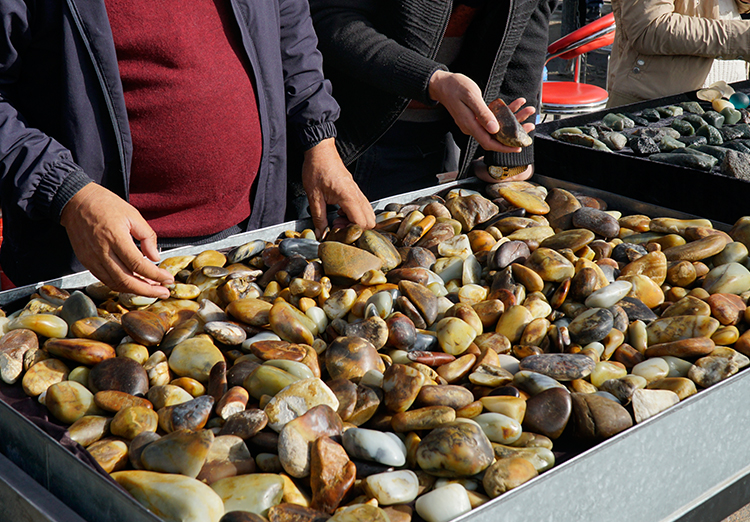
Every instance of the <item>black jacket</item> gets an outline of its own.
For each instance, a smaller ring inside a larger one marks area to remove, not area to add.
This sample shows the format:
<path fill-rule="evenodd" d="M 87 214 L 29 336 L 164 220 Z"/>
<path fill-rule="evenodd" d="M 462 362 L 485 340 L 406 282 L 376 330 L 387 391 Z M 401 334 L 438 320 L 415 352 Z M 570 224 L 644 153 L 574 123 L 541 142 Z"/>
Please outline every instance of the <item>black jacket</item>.
<path fill-rule="evenodd" d="M 434 61 L 453 7 L 453 0 L 310 0 L 311 11 L 323 58 L 326 77 L 332 82 L 335 96 L 341 107 L 337 143 L 342 157 L 348 165 L 380 138 L 397 119 L 412 98 L 429 104 L 428 81 L 433 72 L 446 66 Z M 483 91 L 486 103 L 500 97 L 509 101 L 523 96 L 538 109 L 542 73 L 548 42 L 549 19 L 557 0 L 488 0 L 468 30 L 453 72 L 463 73 L 473 79 Z M 485 156 L 487 163 L 511 166 L 533 163 L 533 145 L 517 154 L 489 154 Z M 459 172 L 463 178 L 477 153 L 477 141 L 464 135 L 456 127 L 454 133 L 463 152 Z"/>
<path fill-rule="evenodd" d="M 4 226 L 0 265 L 15 284 L 30 284 L 84 269 L 75 258 L 59 218 L 63 206 L 83 185 L 94 180 L 127 200 L 132 146 L 115 50 L 103 0 L 0 0 L 0 196 Z M 340 111 L 322 74 L 322 64 L 306 0 L 229 0 L 252 69 L 262 131 L 263 149 L 251 205 L 250 229 L 272 225 L 283 221 L 286 198 L 287 143 L 304 150 L 336 134 L 334 122 Z"/>

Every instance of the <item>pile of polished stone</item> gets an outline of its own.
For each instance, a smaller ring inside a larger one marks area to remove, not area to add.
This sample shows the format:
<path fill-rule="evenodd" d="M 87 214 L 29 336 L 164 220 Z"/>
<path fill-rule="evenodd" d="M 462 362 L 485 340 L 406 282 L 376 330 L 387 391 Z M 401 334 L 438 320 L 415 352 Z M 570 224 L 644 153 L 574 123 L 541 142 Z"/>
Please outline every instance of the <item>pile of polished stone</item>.
<path fill-rule="evenodd" d="M 45 285 L 23 308 L 0 321 L 0 376 L 7 383 L 19 383 L 28 395 L 37 398 L 126 490 L 165 521 L 235 521 L 448 521 L 531 479 L 554 465 L 553 440 L 597 443 L 736 373 L 749 363 L 750 333 L 746 333 L 750 218 L 741 219 L 729 234 L 712 228 L 710 221 L 619 215 L 597 199 L 520 181 L 486 186 L 487 197 L 464 189 L 385 209 L 372 232 L 354 226 L 330 232 L 322 243 L 309 231 L 288 233 L 273 244 L 255 240 L 226 253 L 214 251 L 166 259 L 160 264 L 177 276 L 170 300 L 158 301 L 113 292 L 99 283 L 71 293 Z"/>

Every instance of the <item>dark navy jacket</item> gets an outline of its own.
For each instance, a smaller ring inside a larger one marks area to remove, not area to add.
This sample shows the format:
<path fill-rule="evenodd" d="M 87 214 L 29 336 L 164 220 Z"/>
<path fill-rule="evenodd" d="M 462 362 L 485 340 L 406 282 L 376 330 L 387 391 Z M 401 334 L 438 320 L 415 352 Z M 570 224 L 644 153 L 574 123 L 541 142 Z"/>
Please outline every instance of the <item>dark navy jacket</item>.
<path fill-rule="evenodd" d="M 4 228 L 0 265 L 16 285 L 34 283 L 84 269 L 75 258 L 59 218 L 64 204 L 83 186 L 93 179 L 127 200 L 132 146 L 113 41 L 103 0 L 1 0 L 0 5 L 0 198 Z M 286 201 L 287 139 L 292 147 L 306 150 L 323 139 L 335 136 L 334 122 L 340 111 L 322 74 L 322 63 L 306 0 L 229 0 L 253 71 L 263 139 L 263 152 L 252 200 L 249 229 L 267 226 L 283 221 Z"/>

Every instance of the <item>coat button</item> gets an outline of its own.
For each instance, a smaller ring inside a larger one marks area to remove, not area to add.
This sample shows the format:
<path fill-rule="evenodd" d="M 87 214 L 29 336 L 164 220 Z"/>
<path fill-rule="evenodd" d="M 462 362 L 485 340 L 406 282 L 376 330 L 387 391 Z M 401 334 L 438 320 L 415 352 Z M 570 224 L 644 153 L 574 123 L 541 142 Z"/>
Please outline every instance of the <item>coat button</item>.
<path fill-rule="evenodd" d="M 645 64 L 644 60 L 640 59 L 636 61 L 639 66 L 643 66 Z"/>
<path fill-rule="evenodd" d="M 634 73 L 636 74 L 640 73 L 640 68 L 638 67 L 634 67 L 633 70 Z"/>

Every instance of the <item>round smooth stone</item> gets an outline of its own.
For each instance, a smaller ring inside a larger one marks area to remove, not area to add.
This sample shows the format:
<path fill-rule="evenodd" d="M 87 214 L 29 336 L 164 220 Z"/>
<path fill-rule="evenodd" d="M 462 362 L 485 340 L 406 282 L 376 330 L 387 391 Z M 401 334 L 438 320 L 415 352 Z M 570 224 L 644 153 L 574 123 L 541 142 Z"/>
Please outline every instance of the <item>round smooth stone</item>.
<path fill-rule="evenodd" d="M 709 271 L 704 280 L 702 287 L 710 294 L 721 293 L 736 294 L 738 295 L 750 290 L 750 271 L 742 265 L 738 263 L 729 263 L 715 267 Z"/>
<path fill-rule="evenodd" d="M 565 388 L 550 388 L 528 399 L 526 405 L 526 410 L 523 422 L 523 427 L 525 431 L 542 434 L 551 439 L 557 439 L 563 432 L 571 416 L 572 408 L 570 393 Z M 509 442 L 497 441 L 503 445 Z"/>
<path fill-rule="evenodd" d="M 632 261 L 622 268 L 620 275 L 624 277 L 639 275 L 646 276 L 659 286 L 665 282 L 668 271 L 667 260 L 663 252 L 655 251 L 644 255 Z"/>
<path fill-rule="evenodd" d="M 131 440 L 140 433 L 145 431 L 156 432 L 158 425 L 158 415 L 153 409 L 140 406 L 130 406 L 121 409 L 116 413 L 110 425 L 111 434 Z"/>
<path fill-rule="evenodd" d="M 359 337 L 370 341 L 377 351 L 387 343 L 389 334 L 388 327 L 385 321 L 379 315 L 374 315 L 364 320 L 354 323 L 346 323 L 343 334 L 348 337 Z"/>
<path fill-rule="evenodd" d="M 87 339 L 48 339 L 44 344 L 44 348 L 51 354 L 83 364 L 92 366 L 105 360 L 116 357 L 115 349 L 111 345 L 98 341 Z"/>
<path fill-rule="evenodd" d="M 527 401 L 519 397 L 497 395 L 499 396 L 490 395 L 480 398 L 484 410 L 490 412 L 499 413 L 511 418 L 522 424 L 526 411 L 527 405 Z"/>
<path fill-rule="evenodd" d="M 515 263 L 519 264 L 524 263 L 531 253 L 527 244 L 522 241 L 507 241 L 499 246 L 494 252 L 489 263 L 490 268 L 501 270 Z"/>
<path fill-rule="evenodd" d="M 161 342 L 166 330 L 165 325 L 161 318 L 155 313 L 145 310 L 133 310 L 122 315 L 121 322 L 122 326 L 126 333 L 137 343 L 149 347 L 158 345 Z"/>
<path fill-rule="evenodd" d="M 294 382 L 300 380 L 298 376 L 277 367 L 264 364 L 255 369 L 252 373 L 245 378 L 243 385 L 248 391 L 251 396 L 258 400 L 265 395 L 272 397 Z"/>
<path fill-rule="evenodd" d="M 647 308 L 652 309 L 661 305 L 664 301 L 664 294 L 659 285 L 650 278 L 641 274 L 627 276 L 620 276 L 620 280 L 628 281 L 634 286 L 627 297 L 632 297 L 642 302 Z"/>
<path fill-rule="evenodd" d="M 276 367 L 302 379 L 309 379 L 315 377 L 312 370 L 304 363 L 295 361 L 280 359 L 264 361 L 263 365 Z"/>
<path fill-rule="evenodd" d="M 340 508 L 332 517 L 328 519 L 328 522 L 391 522 L 391 520 L 386 512 L 381 508 L 368 504 L 355 504 L 357 505 L 348 506 Z"/>
<path fill-rule="evenodd" d="M 394 431 L 398 433 L 403 433 L 418 430 L 428 430 L 452 422 L 456 419 L 456 410 L 447 406 L 428 406 L 421 408 L 413 409 L 408 411 L 397 413 L 391 418 L 391 425 Z"/>
<path fill-rule="evenodd" d="M 209 375 L 211 369 L 216 364 L 225 360 L 223 354 L 214 344 L 208 336 L 200 335 L 184 341 L 175 346 L 170 355 L 168 361 L 169 367 L 176 375 L 190 377 L 204 384 L 208 383 Z"/>
<path fill-rule="evenodd" d="M 107 390 L 113 390 L 123 392 L 135 396 L 142 396 L 146 394 L 149 388 L 149 380 L 147 372 L 143 366 L 132 359 L 119 357 L 115 357 L 96 364 L 90 371 L 88 383 L 89 387 L 94 393 Z"/>
<path fill-rule="evenodd" d="M 686 358 L 707 355 L 713 351 L 716 346 L 713 340 L 707 337 L 696 337 L 694 338 L 685 339 L 652 345 L 647 348 L 645 354 L 648 357 L 659 357 L 668 355 L 680 358 Z"/>
<path fill-rule="evenodd" d="M 637 389 L 642 389 L 646 387 L 647 383 L 646 379 L 640 376 L 631 374 L 621 378 L 608 380 L 603 382 L 600 387 L 602 391 L 610 393 L 618 399 L 619 403 L 626 404 L 630 401 L 633 394 Z"/>
<path fill-rule="evenodd" d="M 448 522 L 470 511 L 472 508 L 467 491 L 461 484 L 456 483 L 452 483 L 429 492 L 418 497 L 415 504 L 415 508 L 420 517 L 427 522 Z"/>
<path fill-rule="evenodd" d="M 548 376 L 535 372 L 524 370 L 520 370 L 515 373 L 512 385 L 523 390 L 533 396 L 551 388 L 564 388 L 564 386 L 556 380 Z"/>
<path fill-rule="evenodd" d="M 31 330 L 43 337 L 60 339 L 65 338 L 68 332 L 68 324 L 62 318 L 52 314 L 44 313 L 32 314 L 19 316 L 9 320 L 5 326 L 5 332 L 18 329 L 26 329 Z"/>
<path fill-rule="evenodd" d="M 324 268 L 325 274 L 333 280 L 337 278 L 352 283 L 359 280 L 366 271 L 373 270 L 380 270 L 383 266 L 383 262 L 380 257 L 376 256 L 365 250 L 334 241 L 327 241 L 320 244 L 318 253 Z"/>
<path fill-rule="evenodd" d="M 589 378 L 591 383 L 598 388 L 604 382 L 610 379 L 617 379 L 625 376 L 628 372 L 625 368 L 608 361 L 601 361 L 596 364 Z"/>
<path fill-rule="evenodd" d="M 0 377 L 6 384 L 14 384 L 22 374 L 24 369 L 24 361 L 27 353 L 34 354 L 39 350 L 39 344 L 37 335 L 33 331 L 26 329 L 17 329 L 7 333 L 0 338 Z"/>
<path fill-rule="evenodd" d="M 512 457 L 498 460 L 489 467 L 485 473 L 483 479 L 483 484 L 485 492 L 493 499 L 503 493 L 515 488 L 537 476 L 538 472 L 532 463 L 521 457 Z"/>
<path fill-rule="evenodd" d="M 438 300 L 434 293 L 425 286 L 408 280 L 403 280 L 398 283 L 400 293 L 407 298 L 416 308 L 428 326 L 435 322 L 438 314 Z"/>
<path fill-rule="evenodd" d="M 295 307 L 285 302 L 277 302 L 271 309 L 269 313 L 269 321 L 271 328 L 281 339 L 294 343 L 312 345 L 314 340 L 314 336 L 317 332 L 316 324 L 302 312 Z"/>
<path fill-rule="evenodd" d="M 89 453 L 104 470 L 108 473 L 121 470 L 126 466 L 128 459 L 128 447 L 126 443 L 120 440 L 108 439 L 95 442 L 86 448 Z"/>
<path fill-rule="evenodd" d="M 540 247 L 552 249 L 558 251 L 562 249 L 569 249 L 577 251 L 591 243 L 595 239 L 595 235 L 592 231 L 579 227 L 579 228 L 564 230 L 557 233 L 541 242 Z"/>
<path fill-rule="evenodd" d="M 300 478 L 308 476 L 311 470 L 311 451 L 313 442 L 322 437 L 338 437 L 342 431 L 342 421 L 335 411 L 326 405 L 320 405 L 312 408 L 305 413 L 289 422 L 283 427 L 278 437 L 278 456 L 282 466 L 286 472 L 293 477 Z"/>
<path fill-rule="evenodd" d="M 286 341 L 263 340 L 255 342 L 249 347 L 252 354 L 262 361 L 277 360 L 302 361 L 305 357 L 307 352 L 303 345 L 293 344 Z"/>
<path fill-rule="evenodd" d="M 521 360 L 519 366 L 521 370 L 531 371 L 548 376 L 558 381 L 570 381 L 587 377 L 593 370 L 595 366 L 595 362 L 587 356 L 582 354 L 540 354 L 528 356 Z"/>
<path fill-rule="evenodd" d="M 709 387 L 735 374 L 739 370 L 739 366 L 735 360 L 726 357 L 709 355 L 698 359 L 688 373 L 688 377 L 697 384 L 705 388 Z"/>
<path fill-rule="evenodd" d="M 40 361 L 31 366 L 26 372 L 22 379 L 22 387 L 26 395 L 33 397 L 39 396 L 46 391 L 52 385 L 64 381 L 68 378 L 69 370 L 67 366 L 60 360 L 51 358 Z"/>
<path fill-rule="evenodd" d="M 467 232 L 471 230 L 479 223 L 483 223 L 498 213 L 498 207 L 489 200 L 478 194 L 468 194 L 470 195 L 452 197 L 447 200 L 445 204 L 446 208 L 450 211 L 452 217 L 460 223 L 463 231 Z"/>
<path fill-rule="evenodd" d="M 575 211 L 572 216 L 571 221 L 572 226 L 583 229 L 589 230 L 596 234 L 605 238 L 613 238 L 618 236 L 620 231 L 620 224 L 613 216 L 604 211 L 590 207 L 584 206 Z"/>
<path fill-rule="evenodd" d="M 242 344 L 246 339 L 247 335 L 244 329 L 238 325 L 234 323 L 226 321 L 212 321 L 204 324 L 204 331 L 217 341 L 225 345 L 234 346 Z"/>
<path fill-rule="evenodd" d="M 669 390 L 677 394 L 679 401 L 697 393 L 695 383 L 691 380 L 684 377 L 669 377 L 657 380 L 648 384 L 647 389 L 660 389 Z"/>
<path fill-rule="evenodd" d="M 166 385 L 160 385 L 149 388 L 146 397 L 152 403 L 155 410 L 157 411 L 163 407 L 177 405 L 192 400 L 194 397 L 184 389 L 175 385 L 168 384 Z"/>
<path fill-rule="evenodd" d="M 256 408 L 250 408 L 241 412 L 235 413 L 226 420 L 219 433 L 220 436 L 227 435 L 234 435 L 246 440 L 258 434 L 267 424 L 268 419 L 264 411 Z"/>
<path fill-rule="evenodd" d="M 224 508 L 227 512 L 236 511 L 247 511 L 257 515 L 266 516 L 271 507 L 280 504 L 284 493 L 284 480 L 278 475 L 266 473 L 255 473 L 251 475 L 242 475 L 234 477 L 228 477 L 215 482 L 210 485 L 224 502 Z"/>
<path fill-rule="evenodd" d="M 630 292 L 632 288 L 632 283 L 625 281 L 616 281 L 596 291 L 595 291 L 588 296 L 585 301 L 585 305 L 590 308 L 609 308 L 618 302 Z"/>
<path fill-rule="evenodd" d="M 273 306 L 271 303 L 260 299 L 250 298 L 243 298 L 231 302 L 227 307 L 227 313 L 242 322 L 253 326 L 263 326 L 269 324 L 269 314 Z"/>
<path fill-rule="evenodd" d="M 388 343 L 397 349 L 405 350 L 411 347 L 416 342 L 417 332 L 413 322 L 405 315 L 399 312 L 395 312 L 386 319 L 386 324 L 388 328 Z"/>
<path fill-rule="evenodd" d="M 204 395 L 186 402 L 172 406 L 165 407 L 157 411 L 159 418 L 159 425 L 161 429 L 167 432 L 177 431 L 182 429 L 197 430 L 203 428 L 207 422 L 213 407 L 214 401 L 213 397 L 209 395 Z"/>
<path fill-rule="evenodd" d="M 709 296 L 706 301 L 710 307 L 712 316 L 719 320 L 722 325 L 733 325 L 738 324 L 743 317 L 747 307 L 745 303 L 739 296 L 732 294 L 724 294 L 718 293 Z"/>
<path fill-rule="evenodd" d="M 377 462 L 389 466 L 401 467 L 406 463 L 406 449 L 403 443 L 395 434 L 362 428 L 350 428 L 343 433 L 342 444 L 351 458 Z"/>
<path fill-rule="evenodd" d="M 648 345 L 651 346 L 658 344 L 677 341 L 697 337 L 711 337 L 716 331 L 720 325 L 719 321 L 712 317 L 698 316 L 676 316 L 657 319 L 647 326 Z"/>
<path fill-rule="evenodd" d="M 415 400 L 422 386 L 426 380 L 424 374 L 412 367 L 401 364 L 392 364 L 383 375 L 382 387 L 384 394 L 384 402 L 389 411 L 396 413 L 405 411 L 409 409 Z"/>
<path fill-rule="evenodd" d="M 668 307 L 661 315 L 662 318 L 684 315 L 709 316 L 711 315 L 711 308 L 708 302 L 691 295 L 687 295 Z"/>
<path fill-rule="evenodd" d="M 593 308 L 583 312 L 574 319 L 567 328 L 573 341 L 581 345 L 586 345 L 592 342 L 600 341 L 606 337 L 613 328 L 614 319 L 611 312 L 604 308 Z"/>
<path fill-rule="evenodd" d="M 140 457 L 141 465 L 149 471 L 180 474 L 193 478 L 197 477 L 204 464 L 210 448 L 214 440 L 214 435 L 212 431 L 203 429 L 195 431 L 187 430 L 178 430 L 168 434 L 149 444 L 143 450 Z"/>
<path fill-rule="evenodd" d="M 420 483 L 416 474 L 410 470 L 400 470 L 396 471 L 375 474 L 370 476 L 365 479 L 365 486 L 372 497 L 377 499 L 379 505 L 405 504 L 415 500 L 418 494 Z"/>
<path fill-rule="evenodd" d="M 700 261 L 719 253 L 723 250 L 727 243 L 727 239 L 723 236 L 719 234 L 713 234 L 703 238 L 691 241 L 683 245 L 671 247 L 664 250 L 664 254 L 668 261 L 677 261 L 681 260 L 694 261 Z"/>
<path fill-rule="evenodd" d="M 214 438 L 202 468 L 196 478 L 209 484 L 226 477 L 255 473 L 255 462 L 244 441 L 239 437 L 232 435 L 222 435 Z"/>
<path fill-rule="evenodd" d="M 154 513 L 170 513 L 170 520 L 212 522 L 218 522 L 225 513 L 225 507 L 221 497 L 209 486 L 195 479 L 183 475 L 159 473 L 149 471 L 131 470 L 112 473 L 112 477 L 118 484 L 124 488 L 141 504 Z"/>
<path fill-rule="evenodd" d="M 75 290 L 63 303 L 58 315 L 70 326 L 80 319 L 89 318 L 98 316 L 98 312 L 95 304 L 92 299 L 81 291 Z"/>
<path fill-rule="evenodd" d="M 693 365 L 692 363 L 683 359 L 677 357 L 665 355 L 660 357 L 668 363 L 669 367 L 669 372 L 667 376 L 668 378 L 675 377 L 687 377 L 688 373 L 690 369 Z"/>
<path fill-rule="evenodd" d="M 466 351 L 477 335 L 476 329 L 464 321 L 456 317 L 446 317 L 437 323 L 435 328 L 439 343 L 444 352 L 453 355 L 460 355 Z"/>
<path fill-rule="evenodd" d="M 353 306 L 357 298 L 356 292 L 350 288 L 334 291 L 324 303 L 322 307 L 329 319 L 333 320 L 344 317 L 347 315 Z"/>
<path fill-rule="evenodd" d="M 534 318 L 528 308 L 520 305 L 513 305 L 506 310 L 500 317 L 495 328 L 495 332 L 504 336 L 512 343 L 517 343 L 520 339 L 525 329 Z"/>
<path fill-rule="evenodd" d="M 573 416 L 575 421 L 576 435 L 583 440 L 592 441 L 599 441 L 607 439 L 632 426 L 633 420 L 629 412 L 615 400 L 611 400 L 596 394 L 572 393 L 571 397 L 573 402 Z"/>
<path fill-rule="evenodd" d="M 460 409 L 474 402 L 474 397 L 471 391 L 462 386 L 454 385 L 422 385 L 416 399 L 416 404 L 423 407 L 430 406 L 448 406 L 454 409 Z"/>
<path fill-rule="evenodd" d="M 669 374 L 669 363 L 660 357 L 651 357 L 651 358 L 635 365 L 631 371 L 635 375 L 639 375 L 650 382 L 662 379 Z"/>
<path fill-rule="evenodd" d="M 94 396 L 89 390 L 79 383 L 74 381 L 63 381 L 50 385 L 46 391 L 45 404 L 55 418 L 64 423 L 69 425 L 86 415 L 93 415 L 101 413 L 94 401 Z"/>
<path fill-rule="evenodd" d="M 375 255 L 381 260 L 382 264 L 381 269 L 386 272 L 395 268 L 402 262 L 401 257 L 392 242 L 387 239 L 381 234 L 373 230 L 365 230 L 357 241 L 357 246 L 361 249 Z"/>
<path fill-rule="evenodd" d="M 516 420 L 500 413 L 483 413 L 471 419 L 478 423 L 487 437 L 490 441 L 502 444 L 510 444 L 519 439 L 522 432 L 521 424 Z"/>
<path fill-rule="evenodd" d="M 530 255 L 525 264 L 529 268 L 538 273 L 544 281 L 559 283 L 567 279 L 572 278 L 575 274 L 575 267 L 569 260 L 556 251 L 549 248 L 539 247 Z"/>
<path fill-rule="evenodd" d="M 325 351 L 325 364 L 331 379 L 345 378 L 357 383 L 368 370 L 385 371 L 385 366 L 379 354 L 373 345 L 367 340 L 357 337 L 339 337 L 332 342 Z"/>
<path fill-rule="evenodd" d="M 86 447 L 101 439 L 108 431 L 111 420 L 110 418 L 98 415 L 85 415 L 76 421 L 68 427 L 68 434 L 72 440 L 80 444 L 81 446 Z"/>
<path fill-rule="evenodd" d="M 636 425 L 678 403 L 680 399 L 676 393 L 670 390 L 648 389 L 638 389 L 633 394 L 631 398 L 634 417 Z"/>
<path fill-rule="evenodd" d="M 458 421 L 433 429 L 419 443 L 416 452 L 416 460 L 421 469 L 433 475 L 445 477 L 465 477 L 473 475 L 482 471 L 490 465 L 494 457 L 491 444 L 481 427 L 476 422 L 465 420 Z"/>
<path fill-rule="evenodd" d="M 315 406 L 325 404 L 335 411 L 339 409 L 339 402 L 336 396 L 324 382 L 317 378 L 309 378 L 296 381 L 283 389 L 272 398 L 264 409 L 268 419 L 268 426 L 278 433 L 290 421 L 302 415 Z"/>

